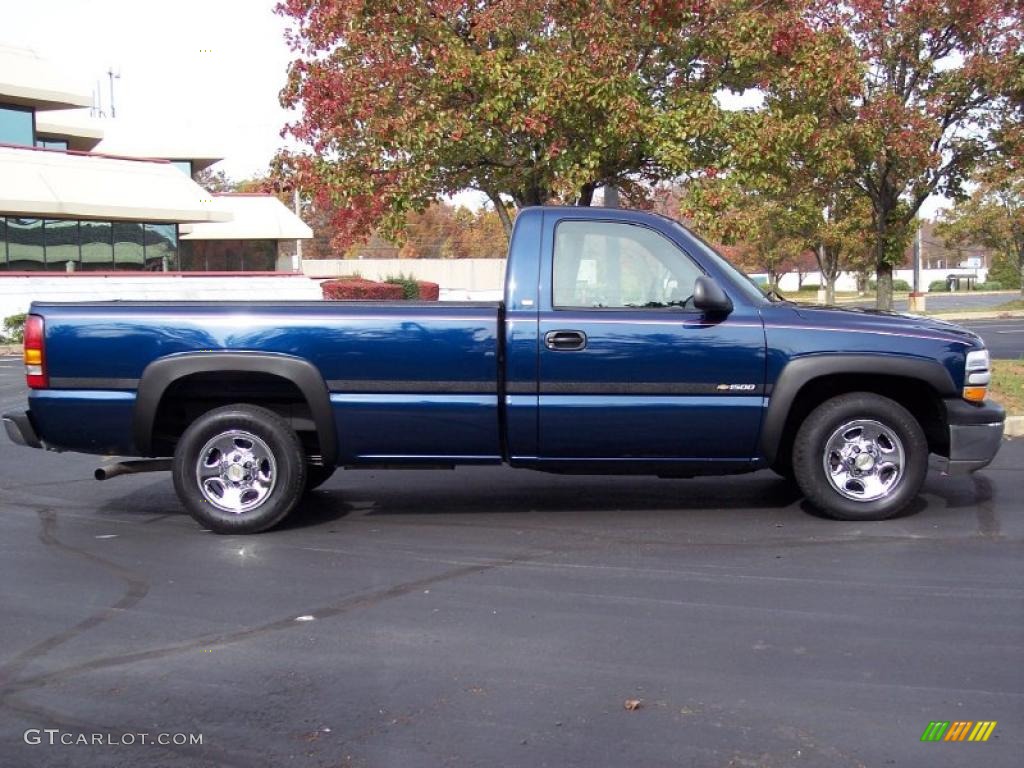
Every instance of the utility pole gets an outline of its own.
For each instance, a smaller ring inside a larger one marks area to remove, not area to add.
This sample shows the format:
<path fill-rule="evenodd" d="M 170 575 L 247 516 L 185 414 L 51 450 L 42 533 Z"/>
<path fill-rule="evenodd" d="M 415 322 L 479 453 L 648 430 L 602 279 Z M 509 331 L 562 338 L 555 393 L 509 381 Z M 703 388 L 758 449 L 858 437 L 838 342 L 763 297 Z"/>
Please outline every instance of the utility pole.
<path fill-rule="evenodd" d="M 114 94 L 114 79 L 120 79 L 120 72 L 115 72 L 112 65 L 108 70 L 110 97 L 110 106 L 111 118 L 116 118 L 116 112 Z"/>
<path fill-rule="evenodd" d="M 296 245 L 295 256 L 293 262 L 293 270 L 300 273 L 302 269 L 302 239 L 296 239 Z M 301 210 L 299 190 L 296 186 L 293 191 L 293 200 L 294 212 L 297 217 L 301 219 Z"/>
<path fill-rule="evenodd" d="M 917 226 L 914 238 L 913 247 L 913 279 L 912 290 L 909 296 L 908 302 L 910 311 L 915 312 L 924 312 L 926 304 L 925 293 L 921 291 L 921 271 L 922 249 L 922 228 L 920 218 L 915 219 Z"/>

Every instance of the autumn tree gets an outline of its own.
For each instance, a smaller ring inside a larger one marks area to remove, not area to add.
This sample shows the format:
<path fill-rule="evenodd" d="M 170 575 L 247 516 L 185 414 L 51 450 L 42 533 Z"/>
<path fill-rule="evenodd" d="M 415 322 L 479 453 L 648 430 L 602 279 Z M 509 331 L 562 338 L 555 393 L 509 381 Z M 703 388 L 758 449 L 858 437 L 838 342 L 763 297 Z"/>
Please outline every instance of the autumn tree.
<path fill-rule="evenodd" d="M 680 211 L 683 218 L 697 230 L 715 242 L 731 248 L 730 258 L 746 271 L 763 271 L 767 273 L 770 287 L 777 290 L 779 277 L 792 269 L 795 261 L 807 248 L 801 236 L 805 211 L 780 198 L 749 189 L 734 178 L 713 176 L 696 179 L 684 186 Z"/>
<path fill-rule="evenodd" d="M 798 112 L 803 100 L 820 106 L 822 84 L 828 85 L 829 123 L 841 122 L 854 180 L 871 204 L 873 251 L 878 280 L 878 307 L 892 309 L 892 266 L 902 260 L 913 221 L 923 202 L 933 193 L 962 197 L 964 183 L 991 146 L 985 135 L 1002 120 L 1009 107 L 1007 93 L 1010 81 L 1017 77 L 1022 38 L 1020 7 L 1014 0 L 848 0 L 842 3 L 814 0 L 794 34 L 811 42 L 823 36 L 832 42 L 818 75 L 798 71 L 769 85 L 777 103 Z"/>
<path fill-rule="evenodd" d="M 289 39 L 295 54 L 281 102 L 299 115 L 284 131 L 304 149 L 280 153 L 276 172 L 293 180 L 322 209 L 332 209 L 339 233 L 352 242 L 378 227 L 389 237 L 402 228 L 409 210 L 423 211 L 432 200 L 466 189 L 480 190 L 490 199 L 506 233 L 512 228 L 505 201 L 521 206 L 557 201 L 589 205 L 598 186 L 614 184 L 627 196 L 643 196 L 650 182 L 674 177 L 702 164 L 721 113 L 714 94 L 724 86 L 740 88 L 752 81 L 791 3 L 735 0 L 678 3 L 667 0 L 585 3 L 574 0 L 501 0 L 483 3 L 463 0 L 398 0 L 388 3 L 359 0 L 282 0 L 277 10 L 292 23 Z"/>

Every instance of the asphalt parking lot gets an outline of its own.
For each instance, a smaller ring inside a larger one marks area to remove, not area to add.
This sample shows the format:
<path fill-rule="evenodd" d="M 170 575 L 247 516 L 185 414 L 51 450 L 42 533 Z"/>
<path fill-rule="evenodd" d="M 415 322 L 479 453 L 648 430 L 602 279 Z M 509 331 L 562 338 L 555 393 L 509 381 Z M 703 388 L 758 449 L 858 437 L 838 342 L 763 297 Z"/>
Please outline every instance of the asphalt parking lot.
<path fill-rule="evenodd" d="M 166 474 L 92 481 L 96 458 L 33 451 L 0 442 L 0 764 L 7 766 L 627 766 L 1019 766 L 1024 742 L 1024 441 L 1006 442 L 993 467 L 967 479 L 930 475 L 924 496 L 909 515 L 880 524 L 836 523 L 810 515 L 789 485 L 770 474 L 688 481 L 611 478 L 565 478 L 497 468 L 426 472 L 340 472 L 282 529 L 254 537 L 222 537 L 204 532 L 179 509 Z M 922 731 L 933 721 L 998 721 L 987 743 L 921 743 Z M 128 734 L 202 734 L 202 745 L 60 745 L 61 737 L 98 734 L 115 743 Z M 20 362 L 0 360 L 0 411 L 23 402 Z M 41 731 L 41 744 L 25 743 L 29 729 Z M 49 746 L 45 729 L 57 729 L 57 743 Z"/>
<path fill-rule="evenodd" d="M 1024 318 L 1016 317 L 985 320 L 967 321 L 960 321 L 961 324 L 975 332 L 983 339 L 993 358 L 1018 360 L 1024 358 Z"/>

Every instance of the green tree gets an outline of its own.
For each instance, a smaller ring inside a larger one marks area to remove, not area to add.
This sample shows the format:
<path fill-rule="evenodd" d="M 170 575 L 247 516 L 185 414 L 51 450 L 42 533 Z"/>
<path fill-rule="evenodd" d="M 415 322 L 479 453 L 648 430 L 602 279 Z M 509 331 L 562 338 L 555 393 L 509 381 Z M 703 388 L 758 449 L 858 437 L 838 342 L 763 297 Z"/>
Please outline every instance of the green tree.
<path fill-rule="evenodd" d="M 971 196 L 944 213 L 938 228 L 938 234 L 952 245 L 982 245 L 995 251 L 1000 258 L 988 278 L 1006 283 L 1008 287 L 1020 287 L 1024 295 L 1024 170 L 1016 169 L 1018 158 L 1014 162 L 997 166 L 987 170 Z M 1012 268 L 1013 280 L 1008 280 L 1004 270 L 1000 270 L 1000 263 Z"/>
<path fill-rule="evenodd" d="M 832 43 L 824 54 L 824 72 L 813 75 L 795 70 L 768 85 L 776 101 L 799 109 L 802 100 L 818 105 L 824 96 L 842 125 L 853 179 L 871 204 L 874 258 L 878 279 L 878 307 L 892 309 L 892 266 L 902 260 L 914 217 L 927 197 L 936 192 L 957 198 L 963 194 L 963 184 L 987 151 L 985 133 L 1000 122 L 1010 108 L 1006 94 L 1013 79 L 1019 77 L 1022 24 L 1020 5 L 1014 0 L 849 0 L 843 3 L 815 0 L 808 8 L 800 34 L 812 40 L 829 39 Z"/>

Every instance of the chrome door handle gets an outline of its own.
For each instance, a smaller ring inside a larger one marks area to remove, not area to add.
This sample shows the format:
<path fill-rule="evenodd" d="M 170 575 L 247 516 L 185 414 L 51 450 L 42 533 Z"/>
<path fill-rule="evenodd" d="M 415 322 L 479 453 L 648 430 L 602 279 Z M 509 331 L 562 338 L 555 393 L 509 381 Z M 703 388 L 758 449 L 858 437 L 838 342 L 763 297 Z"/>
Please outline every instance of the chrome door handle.
<path fill-rule="evenodd" d="M 568 330 L 547 331 L 544 338 L 545 344 L 547 348 L 556 351 L 576 351 L 584 349 L 587 343 L 587 337 L 582 331 Z"/>

